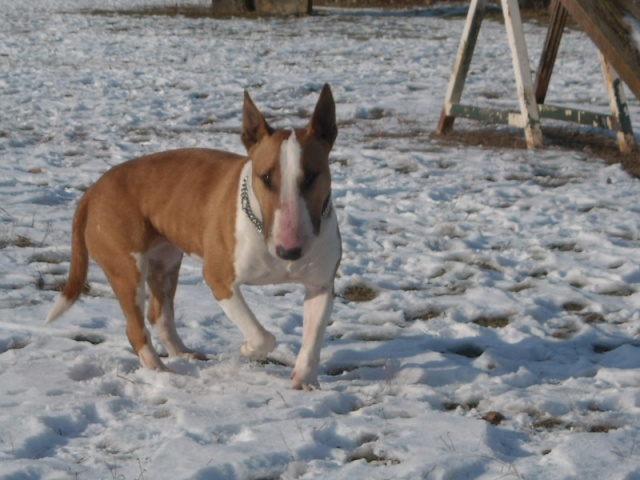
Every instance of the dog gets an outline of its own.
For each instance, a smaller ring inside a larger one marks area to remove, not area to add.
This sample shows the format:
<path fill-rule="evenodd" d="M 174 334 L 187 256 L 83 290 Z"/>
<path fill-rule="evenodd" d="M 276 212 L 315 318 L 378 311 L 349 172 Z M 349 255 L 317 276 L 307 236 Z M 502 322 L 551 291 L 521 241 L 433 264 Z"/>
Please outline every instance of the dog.
<path fill-rule="evenodd" d="M 128 338 L 143 367 L 163 371 L 168 370 L 153 347 L 144 317 L 147 285 L 149 290 L 148 321 L 154 327 L 169 356 L 203 360 L 204 356 L 186 347 L 177 333 L 174 315 L 174 298 L 183 254 L 201 259 L 203 276 L 226 315 L 237 325 L 245 338 L 240 351 L 246 358 L 262 360 L 276 347 L 275 337 L 261 325 L 244 300 L 239 286 L 284 283 L 301 283 L 305 288 L 302 343 L 291 376 L 291 388 L 309 390 L 318 388 L 318 364 L 325 330 L 333 308 L 335 275 L 341 258 L 341 242 L 336 213 L 332 203 L 329 155 L 337 136 L 335 104 L 330 86 L 325 83 L 307 126 L 295 129 L 273 129 L 245 90 L 241 138 L 248 156 L 210 149 L 180 149 L 153 154 L 125 162 L 110 169 L 87 190 L 79 202 L 72 225 L 71 258 L 68 281 L 45 321 L 49 324 L 56 320 L 77 301 L 86 283 L 90 256 L 104 271 L 124 313 Z"/>

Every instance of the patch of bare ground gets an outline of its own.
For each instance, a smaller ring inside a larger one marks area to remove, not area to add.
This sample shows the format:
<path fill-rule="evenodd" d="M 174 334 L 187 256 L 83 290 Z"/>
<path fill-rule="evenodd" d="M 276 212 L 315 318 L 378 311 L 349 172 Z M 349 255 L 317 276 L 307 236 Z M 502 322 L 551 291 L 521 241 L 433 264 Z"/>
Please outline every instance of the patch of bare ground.
<path fill-rule="evenodd" d="M 349 302 L 367 302 L 372 300 L 376 298 L 378 294 L 375 290 L 368 286 L 363 284 L 355 284 L 346 287 L 340 295 L 342 298 Z"/>
<path fill-rule="evenodd" d="M 409 319 L 413 321 L 428 321 L 438 317 L 442 315 L 442 311 L 435 309 L 428 309 L 416 312 L 408 316 Z"/>
<path fill-rule="evenodd" d="M 0 249 L 8 247 L 27 248 L 39 246 L 37 243 L 28 237 L 23 235 L 15 235 L 4 238 L 0 238 Z"/>
<path fill-rule="evenodd" d="M 346 8 L 371 8 L 400 9 L 421 8 L 444 4 L 456 4 L 465 3 L 458 0 L 313 0 L 313 6 L 337 7 Z M 519 0 L 520 8 L 525 11 L 546 12 L 549 4 L 550 0 Z"/>
<path fill-rule="evenodd" d="M 577 127 L 552 127 L 543 129 L 545 147 L 563 149 L 569 151 L 578 151 L 601 159 L 610 164 L 621 164 L 630 175 L 640 178 L 640 152 L 623 153 L 619 151 L 616 140 L 604 133 L 592 132 L 587 132 Z M 433 134 L 434 138 L 446 143 L 455 145 L 478 146 L 500 149 L 513 149 L 526 150 L 526 145 L 523 133 L 518 129 L 495 127 L 478 124 L 476 128 L 471 127 L 455 128 L 450 132 L 444 135 Z"/>
<path fill-rule="evenodd" d="M 507 326 L 510 322 L 510 318 L 506 316 L 480 316 L 471 322 L 482 327 L 489 328 L 503 328 Z"/>
<path fill-rule="evenodd" d="M 532 427 L 537 430 L 551 430 L 563 427 L 566 423 L 561 420 L 554 417 L 548 417 L 550 418 L 538 419 L 532 423 Z"/>
<path fill-rule="evenodd" d="M 106 16 L 117 14 L 136 17 L 147 16 L 180 16 L 188 18 L 219 18 L 242 17 L 255 18 L 265 15 L 239 5 L 236 7 L 216 9 L 209 5 L 205 6 L 197 5 L 180 5 L 176 3 L 163 6 L 122 9 L 117 10 L 96 8 L 85 12 L 93 15 Z M 464 2 L 457 0 L 312 0 L 312 7 L 367 8 L 371 8 L 387 10 L 408 10 L 446 5 L 457 6 Z M 522 15 L 525 21 L 548 22 L 549 14 L 547 6 L 550 0 L 520 0 Z M 488 10 L 487 17 L 502 20 L 499 10 L 496 5 L 496 8 Z M 1 137 L 4 132 L 0 132 Z"/>
<path fill-rule="evenodd" d="M 434 4 L 441 3 L 453 3 L 434 0 L 313 0 L 313 6 L 335 7 L 346 8 L 374 8 L 397 9 L 417 8 L 433 6 Z"/>

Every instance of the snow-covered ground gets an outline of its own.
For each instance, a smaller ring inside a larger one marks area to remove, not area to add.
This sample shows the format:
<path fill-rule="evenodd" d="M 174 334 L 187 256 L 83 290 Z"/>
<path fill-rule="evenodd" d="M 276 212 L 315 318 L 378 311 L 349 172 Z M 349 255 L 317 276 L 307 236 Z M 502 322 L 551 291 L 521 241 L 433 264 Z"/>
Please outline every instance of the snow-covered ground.
<path fill-rule="evenodd" d="M 175 4 L 175 0 L 0 0 L 0 479 L 465 479 L 640 479 L 640 184 L 616 165 L 610 167 L 587 151 L 546 150 L 533 152 L 452 145 L 433 136 L 464 20 L 449 8 L 411 12 L 321 10 L 322 15 L 298 19 L 195 19 L 87 13 L 86 9 Z M 247 289 L 247 298 L 280 343 L 266 364 L 244 361 L 239 352 L 241 334 L 222 313 L 203 281 L 196 260 L 185 260 L 176 302 L 181 334 L 187 344 L 214 357 L 207 363 L 167 360 L 178 376 L 142 370 L 127 343 L 121 312 L 101 271 L 92 265 L 89 292 L 61 321 L 46 328 L 42 323 L 68 270 L 70 223 L 78 197 L 106 169 L 134 156 L 176 147 L 197 146 L 242 151 L 239 133 L 243 89 L 247 89 L 275 126 L 301 125 L 306 121 L 324 81 L 331 84 L 337 101 L 340 132 L 333 156 L 334 196 L 345 250 L 337 281 L 337 302 L 322 354 L 321 391 L 289 391 L 289 373 L 300 343 L 302 291 L 295 285 Z M 582 33 L 570 29 L 565 35 L 548 99 L 606 111 L 608 106 L 595 48 Z M 516 105 L 504 29 L 500 22 L 485 22 L 465 96 L 470 103 Z M 546 32 L 543 25 L 526 24 L 532 59 L 537 59 Z M 631 115 L 639 132 L 640 105 L 630 97 Z"/>

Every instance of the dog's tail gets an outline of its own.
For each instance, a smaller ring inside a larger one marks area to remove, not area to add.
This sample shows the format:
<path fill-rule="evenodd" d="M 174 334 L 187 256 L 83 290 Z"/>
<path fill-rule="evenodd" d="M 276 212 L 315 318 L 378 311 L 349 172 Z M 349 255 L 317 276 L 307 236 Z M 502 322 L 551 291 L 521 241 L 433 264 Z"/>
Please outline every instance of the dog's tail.
<path fill-rule="evenodd" d="M 52 323 L 70 309 L 72 305 L 76 302 L 85 288 L 89 263 L 89 259 L 85 236 L 85 232 L 87 220 L 88 203 L 86 194 L 81 200 L 77 208 L 74 219 L 72 229 L 71 256 L 71 261 L 68 280 L 62 293 L 50 311 L 45 321 L 45 324 Z"/>

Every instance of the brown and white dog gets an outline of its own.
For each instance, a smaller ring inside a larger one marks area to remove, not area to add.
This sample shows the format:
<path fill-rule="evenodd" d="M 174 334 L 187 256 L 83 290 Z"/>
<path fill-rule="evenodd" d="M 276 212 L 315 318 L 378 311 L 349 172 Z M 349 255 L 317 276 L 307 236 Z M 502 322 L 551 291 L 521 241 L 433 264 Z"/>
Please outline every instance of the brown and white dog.
<path fill-rule="evenodd" d="M 329 85 L 324 85 L 309 124 L 301 129 L 273 130 L 245 91 L 241 138 L 249 156 L 208 149 L 181 149 L 154 154 L 126 162 L 111 169 L 89 188 L 80 201 L 73 221 L 71 262 L 68 283 L 46 319 L 49 324 L 66 312 L 79 297 L 86 283 L 90 255 L 105 272 L 126 318 L 128 338 L 143 367 L 159 370 L 167 370 L 153 346 L 144 319 L 146 284 L 149 288 L 148 318 L 170 356 L 204 359 L 201 355 L 187 348 L 178 336 L 174 319 L 174 298 L 183 253 L 203 259 L 203 276 L 225 313 L 240 329 L 246 340 L 241 349 L 243 356 L 263 360 L 275 347 L 275 338 L 258 321 L 245 302 L 240 289 L 241 284 L 302 283 L 305 287 L 302 344 L 292 374 L 292 389 L 313 389 L 318 387 L 317 373 L 321 346 L 332 308 L 334 278 L 341 256 L 341 244 L 336 215 L 332 205 L 329 154 L 337 135 L 334 100 Z"/>

